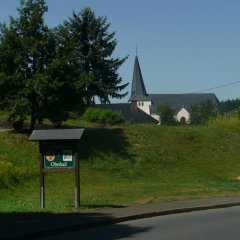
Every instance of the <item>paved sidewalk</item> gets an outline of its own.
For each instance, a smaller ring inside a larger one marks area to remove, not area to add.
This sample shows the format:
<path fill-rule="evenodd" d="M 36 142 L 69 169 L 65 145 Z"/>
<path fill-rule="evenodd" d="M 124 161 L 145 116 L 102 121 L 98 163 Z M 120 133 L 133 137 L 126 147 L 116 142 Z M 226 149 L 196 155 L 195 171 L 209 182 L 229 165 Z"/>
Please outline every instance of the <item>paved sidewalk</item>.
<path fill-rule="evenodd" d="M 0 132 L 10 131 L 14 129 L 10 129 L 0 128 Z"/>
<path fill-rule="evenodd" d="M 163 215 L 202 210 L 217 208 L 221 208 L 240 205 L 240 196 L 238 197 L 214 198 L 171 202 L 127 207 L 106 208 L 97 210 L 83 210 L 78 213 L 65 213 L 61 214 L 43 213 L 0 213 L 0 239 L 32 239 L 63 232 L 77 230 L 83 228 L 87 228 L 132 220 L 137 219 Z"/>

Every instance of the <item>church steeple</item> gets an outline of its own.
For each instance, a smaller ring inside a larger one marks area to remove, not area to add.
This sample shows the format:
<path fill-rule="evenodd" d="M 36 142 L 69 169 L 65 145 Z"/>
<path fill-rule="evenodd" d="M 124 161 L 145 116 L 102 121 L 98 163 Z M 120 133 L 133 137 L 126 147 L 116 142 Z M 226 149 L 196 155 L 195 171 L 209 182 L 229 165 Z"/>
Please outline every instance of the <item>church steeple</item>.
<path fill-rule="evenodd" d="M 132 82 L 131 95 L 129 101 L 147 101 L 149 100 L 148 95 L 145 88 L 144 82 L 142 76 L 139 62 L 138 57 L 136 54 L 134 65 L 134 68 Z"/>

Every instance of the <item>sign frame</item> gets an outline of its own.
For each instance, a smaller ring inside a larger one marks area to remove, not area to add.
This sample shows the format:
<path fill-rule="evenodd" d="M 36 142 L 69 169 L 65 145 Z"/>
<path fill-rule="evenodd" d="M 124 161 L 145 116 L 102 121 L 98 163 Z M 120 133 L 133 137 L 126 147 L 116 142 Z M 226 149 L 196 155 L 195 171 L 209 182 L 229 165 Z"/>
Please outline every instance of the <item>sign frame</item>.
<path fill-rule="evenodd" d="M 79 145 L 77 141 L 70 141 L 63 140 L 65 141 L 40 141 L 39 144 L 39 153 L 40 173 L 40 191 L 41 207 L 45 209 L 45 173 L 57 172 L 74 173 L 75 173 L 75 206 L 76 208 L 80 208 L 80 173 L 79 175 L 80 168 L 79 164 L 78 153 Z M 61 145 L 67 146 L 66 145 L 72 146 L 73 153 L 75 160 L 74 167 L 69 168 L 67 167 L 56 168 L 52 167 L 53 168 L 47 168 L 44 163 L 44 157 L 46 153 L 47 147 L 52 144 Z"/>
<path fill-rule="evenodd" d="M 29 138 L 29 140 L 35 141 L 39 141 L 39 154 L 38 154 L 40 174 L 40 200 L 41 208 L 45 208 L 45 174 L 48 173 L 54 172 L 75 173 L 75 207 L 80 209 L 80 168 L 79 153 L 80 149 L 79 145 L 79 141 L 82 136 L 84 129 L 53 129 L 51 130 L 34 130 Z M 58 156 L 52 157 L 55 155 L 49 155 L 50 162 L 55 160 L 55 157 L 58 162 L 59 166 L 46 166 L 45 163 L 47 157 L 46 155 L 48 150 L 50 153 L 50 149 L 57 150 Z M 68 165 L 60 166 L 59 159 L 63 161 L 64 160 L 63 156 L 64 151 L 68 151 L 68 153 L 72 153 L 71 157 L 66 155 L 65 156 L 68 160 L 64 159 L 66 163 L 73 162 L 73 165 L 69 166 Z"/>

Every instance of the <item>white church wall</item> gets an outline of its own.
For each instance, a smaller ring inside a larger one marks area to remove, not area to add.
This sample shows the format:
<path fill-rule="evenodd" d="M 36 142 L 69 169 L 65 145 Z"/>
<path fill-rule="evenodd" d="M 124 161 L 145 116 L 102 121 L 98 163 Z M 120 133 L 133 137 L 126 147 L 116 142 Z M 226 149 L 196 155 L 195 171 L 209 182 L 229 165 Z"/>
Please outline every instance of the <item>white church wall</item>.
<path fill-rule="evenodd" d="M 176 118 L 176 120 L 180 122 L 184 120 L 182 119 L 186 119 L 184 121 L 187 123 L 191 122 L 190 121 L 190 115 L 188 111 L 184 108 L 183 108 L 177 113 Z"/>
<path fill-rule="evenodd" d="M 152 113 L 151 116 L 156 119 L 156 120 L 160 122 L 160 116 L 157 114 L 156 113 Z"/>
<path fill-rule="evenodd" d="M 137 103 L 137 107 L 146 113 L 150 115 L 150 111 L 151 101 L 138 101 Z"/>
<path fill-rule="evenodd" d="M 183 108 L 176 114 L 178 115 L 174 115 L 174 119 L 175 117 L 176 121 L 181 122 L 182 118 L 186 119 L 184 121 L 187 123 L 191 122 L 190 121 L 190 115 L 188 111 L 184 108 Z M 161 118 L 158 114 L 154 113 L 149 114 L 158 121 L 159 121 L 160 126 L 161 124 Z"/>

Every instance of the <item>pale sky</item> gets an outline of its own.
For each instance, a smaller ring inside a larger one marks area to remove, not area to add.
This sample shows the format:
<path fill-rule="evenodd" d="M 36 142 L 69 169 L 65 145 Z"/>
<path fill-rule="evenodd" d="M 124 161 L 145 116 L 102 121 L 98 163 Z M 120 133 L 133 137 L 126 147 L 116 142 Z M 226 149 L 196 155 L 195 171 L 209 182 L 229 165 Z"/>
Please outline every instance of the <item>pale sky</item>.
<path fill-rule="evenodd" d="M 123 78 L 123 83 L 129 82 L 128 90 L 130 93 L 134 61 L 137 45 L 138 49 L 138 55 L 147 93 L 190 93 L 212 88 L 240 81 L 240 0 L 138 0 L 46 0 L 49 10 L 45 17 L 46 23 L 51 27 L 55 27 L 71 16 L 73 10 L 77 12 L 88 6 L 94 10 L 97 16 L 106 16 L 111 24 L 111 31 L 117 31 L 116 36 L 118 43 L 114 56 L 119 57 L 129 56 L 128 60 L 119 68 L 119 75 Z M 215 93 L 220 100 L 240 98 L 240 82 L 234 84 L 206 91 Z M 0 22 L 8 21 L 10 15 L 16 17 L 20 0 L 0 0 Z M 127 102 L 129 95 L 121 101 Z M 121 102 L 115 100 L 112 102 Z"/>

